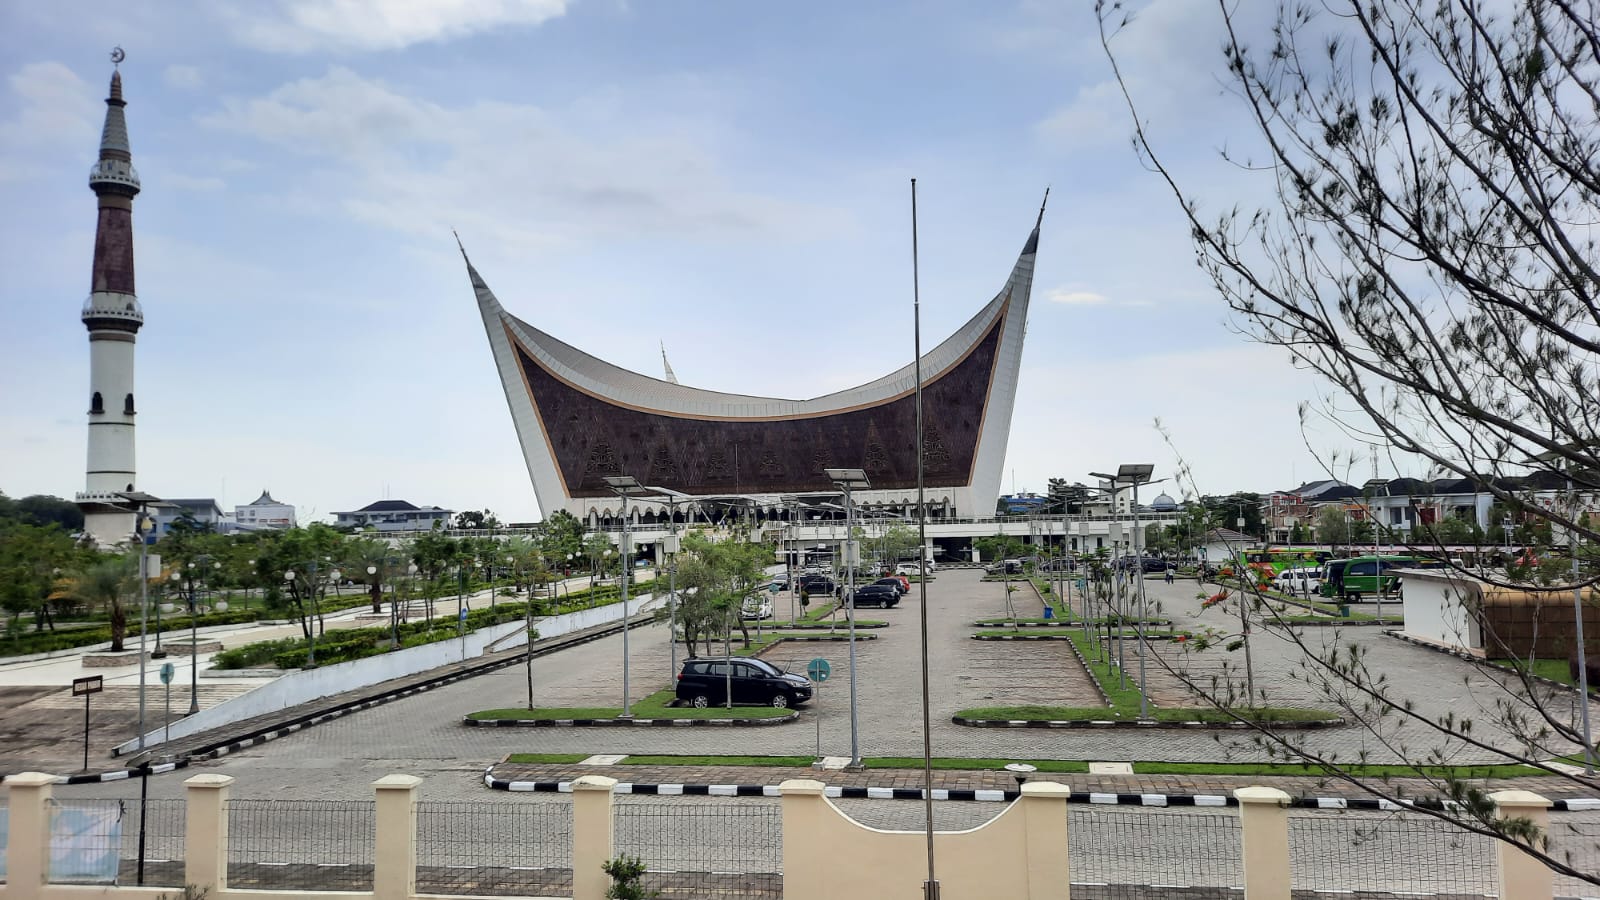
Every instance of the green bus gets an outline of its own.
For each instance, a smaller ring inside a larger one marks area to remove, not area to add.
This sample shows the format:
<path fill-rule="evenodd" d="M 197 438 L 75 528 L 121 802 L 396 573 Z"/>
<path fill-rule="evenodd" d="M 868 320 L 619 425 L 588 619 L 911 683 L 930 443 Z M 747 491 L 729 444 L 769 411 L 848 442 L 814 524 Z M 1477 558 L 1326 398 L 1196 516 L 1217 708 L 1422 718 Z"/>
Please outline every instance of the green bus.
<path fill-rule="evenodd" d="M 1364 595 L 1376 595 L 1392 593 L 1398 589 L 1399 576 L 1392 571 L 1400 569 L 1442 569 L 1448 565 L 1443 561 L 1424 557 L 1412 556 L 1381 556 L 1370 555 L 1330 561 L 1325 567 L 1321 588 L 1323 596 L 1359 601 Z"/>

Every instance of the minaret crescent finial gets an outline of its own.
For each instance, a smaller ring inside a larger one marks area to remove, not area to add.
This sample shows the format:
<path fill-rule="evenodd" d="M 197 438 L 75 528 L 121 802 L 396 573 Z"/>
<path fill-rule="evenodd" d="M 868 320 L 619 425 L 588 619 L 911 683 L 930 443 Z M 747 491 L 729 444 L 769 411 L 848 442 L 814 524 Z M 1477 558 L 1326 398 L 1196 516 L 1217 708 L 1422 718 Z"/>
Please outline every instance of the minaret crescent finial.
<path fill-rule="evenodd" d="M 110 54 L 110 59 L 115 66 L 119 66 L 121 62 L 125 60 L 125 51 L 119 46 L 115 46 Z"/>

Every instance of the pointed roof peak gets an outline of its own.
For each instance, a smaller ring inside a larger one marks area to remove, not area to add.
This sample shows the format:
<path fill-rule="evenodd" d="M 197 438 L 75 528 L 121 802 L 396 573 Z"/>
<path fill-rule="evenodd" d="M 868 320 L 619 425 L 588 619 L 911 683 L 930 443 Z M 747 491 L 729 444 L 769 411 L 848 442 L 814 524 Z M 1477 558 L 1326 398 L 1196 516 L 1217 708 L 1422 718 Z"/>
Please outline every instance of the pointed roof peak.
<path fill-rule="evenodd" d="M 1023 248 L 1022 255 L 1036 254 L 1038 239 L 1050 189 L 1047 185 L 1036 222 L 1036 224 Z"/>
<path fill-rule="evenodd" d="M 475 290 L 488 290 L 487 286 L 471 262 L 458 233 L 452 228 L 452 234 L 455 239 L 468 271 L 469 277 Z"/>
<path fill-rule="evenodd" d="M 110 95 L 107 102 L 117 103 L 121 103 L 125 102 L 123 97 L 122 86 L 122 82 L 119 69 L 114 69 L 110 84 Z"/>

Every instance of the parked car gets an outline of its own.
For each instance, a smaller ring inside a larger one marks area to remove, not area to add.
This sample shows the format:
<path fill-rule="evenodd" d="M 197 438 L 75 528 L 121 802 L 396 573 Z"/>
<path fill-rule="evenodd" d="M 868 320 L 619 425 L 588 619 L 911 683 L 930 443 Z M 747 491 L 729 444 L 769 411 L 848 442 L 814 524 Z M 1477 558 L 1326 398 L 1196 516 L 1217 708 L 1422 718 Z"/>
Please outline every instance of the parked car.
<path fill-rule="evenodd" d="M 786 708 L 806 702 L 812 697 L 812 685 L 805 676 L 786 672 L 763 660 L 751 658 L 720 658 L 691 658 L 684 661 L 676 683 L 676 698 L 692 707 L 702 708 L 726 702 L 731 690 L 732 702 Z"/>
<path fill-rule="evenodd" d="M 885 584 L 874 583 L 857 587 L 854 596 L 854 606 L 858 608 L 865 606 L 876 606 L 882 608 L 891 608 L 897 605 L 900 599 L 900 592 L 895 588 Z"/>
<path fill-rule="evenodd" d="M 909 563 L 900 563 L 895 568 L 895 573 L 900 575 L 911 576 L 921 575 L 921 570 L 919 564 L 914 562 Z M 926 569 L 931 575 L 936 569 L 936 563 L 932 560 L 926 560 Z"/>
<path fill-rule="evenodd" d="M 824 595 L 832 595 L 836 593 L 836 585 L 831 577 L 818 574 L 804 575 L 799 581 L 801 590 L 813 596 Z"/>
<path fill-rule="evenodd" d="M 779 575 L 773 577 L 766 586 L 767 590 L 774 593 L 788 590 L 789 586 L 789 577 L 786 575 Z"/>
<path fill-rule="evenodd" d="M 1020 574 L 1022 570 L 1022 564 L 1021 560 L 1015 559 L 1008 559 L 995 562 L 985 568 L 985 572 L 990 575 L 1001 574 L 1011 575 L 1014 574 Z"/>
<path fill-rule="evenodd" d="M 745 599 L 741 607 L 741 619 L 748 620 L 761 620 L 770 619 L 773 614 L 773 607 L 771 601 L 761 597 L 753 596 Z"/>
<path fill-rule="evenodd" d="M 1282 571 L 1275 577 L 1275 588 L 1282 592 L 1305 597 L 1320 593 L 1322 568 L 1293 568 Z"/>
<path fill-rule="evenodd" d="M 908 592 L 908 584 L 903 578 L 891 576 L 887 576 L 876 580 L 873 584 L 878 585 L 887 585 L 892 587 L 899 595 L 903 595 Z"/>

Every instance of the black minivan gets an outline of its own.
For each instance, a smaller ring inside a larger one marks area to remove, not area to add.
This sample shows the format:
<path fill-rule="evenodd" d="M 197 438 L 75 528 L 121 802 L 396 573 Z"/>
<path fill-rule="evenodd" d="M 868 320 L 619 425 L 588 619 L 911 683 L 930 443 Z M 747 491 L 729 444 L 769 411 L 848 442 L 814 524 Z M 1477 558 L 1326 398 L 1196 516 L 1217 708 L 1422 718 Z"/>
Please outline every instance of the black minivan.
<path fill-rule="evenodd" d="M 692 658 L 685 660 L 677 679 L 676 696 L 678 700 L 697 708 L 724 704 L 730 687 L 734 704 L 753 704 L 782 708 L 791 707 L 808 701 L 812 695 L 812 683 L 804 676 L 786 672 L 759 658 Z"/>

